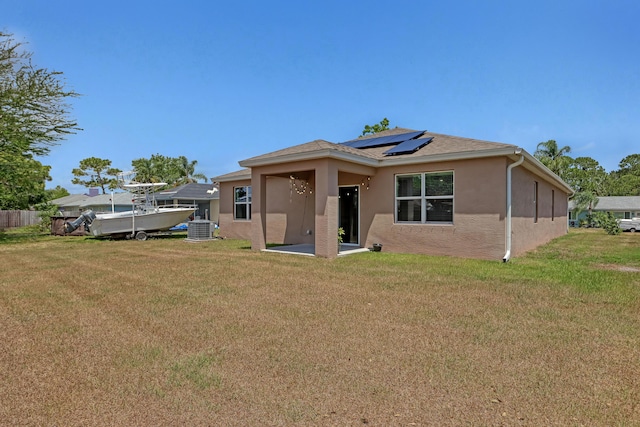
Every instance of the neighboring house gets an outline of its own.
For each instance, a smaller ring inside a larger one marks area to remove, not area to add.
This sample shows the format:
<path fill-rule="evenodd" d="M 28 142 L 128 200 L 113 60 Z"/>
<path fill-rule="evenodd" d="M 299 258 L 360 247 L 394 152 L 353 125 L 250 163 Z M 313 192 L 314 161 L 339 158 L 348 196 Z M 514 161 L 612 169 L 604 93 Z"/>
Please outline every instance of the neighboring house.
<path fill-rule="evenodd" d="M 338 255 L 338 228 L 345 230 L 344 243 L 365 247 L 381 242 L 385 251 L 507 260 L 513 255 L 519 255 L 567 232 L 567 201 L 572 189 L 531 155 L 517 146 L 433 133 L 397 128 L 339 144 L 318 140 L 240 161 L 246 169 L 213 178 L 220 186 L 220 228 L 225 237 L 250 239 L 253 250 L 264 250 L 267 243 L 314 244 L 315 255 L 332 258 Z"/>
<path fill-rule="evenodd" d="M 52 200 L 50 203 L 58 206 L 62 215 L 69 216 L 78 216 L 80 212 L 87 210 L 92 210 L 97 213 L 108 212 L 119 212 L 131 210 L 132 206 L 132 201 L 133 195 L 127 192 L 123 193 L 116 193 L 98 194 L 97 191 L 90 191 L 90 194 L 75 194 Z"/>
<path fill-rule="evenodd" d="M 603 196 L 598 198 L 598 202 L 594 208 L 592 208 L 592 212 L 611 212 L 616 218 L 623 219 L 630 219 L 636 217 L 640 217 L 640 196 Z M 570 218 L 569 218 L 571 226 L 578 226 L 581 220 L 585 219 L 588 213 L 588 209 L 584 209 L 579 212 L 576 211 L 575 201 L 570 201 L 569 204 Z"/>
<path fill-rule="evenodd" d="M 219 202 L 219 193 L 218 189 L 215 185 L 196 183 L 190 183 L 155 193 L 155 197 L 159 205 L 194 205 L 198 207 L 195 213 L 196 219 L 207 219 L 217 223 L 218 222 Z"/>

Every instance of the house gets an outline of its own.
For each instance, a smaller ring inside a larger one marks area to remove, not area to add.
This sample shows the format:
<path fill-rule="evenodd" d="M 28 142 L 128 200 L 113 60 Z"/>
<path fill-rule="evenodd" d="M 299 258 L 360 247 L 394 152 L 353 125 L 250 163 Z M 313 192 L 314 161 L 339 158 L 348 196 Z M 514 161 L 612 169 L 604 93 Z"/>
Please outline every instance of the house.
<path fill-rule="evenodd" d="M 616 218 L 623 219 L 630 219 L 636 217 L 640 217 L 640 196 L 602 196 L 598 198 L 598 203 L 592 208 L 592 212 L 611 212 Z M 569 215 L 570 224 L 574 226 L 578 226 L 581 220 L 585 219 L 588 213 L 586 209 L 579 212 L 576 209 L 575 203 L 573 200 L 569 202 Z"/>
<path fill-rule="evenodd" d="M 245 169 L 213 178 L 220 186 L 220 229 L 226 237 L 250 239 L 253 250 L 264 250 L 267 243 L 312 244 L 315 256 L 333 258 L 339 254 L 338 227 L 344 230 L 344 243 L 368 248 L 377 243 L 382 244 L 385 251 L 507 260 L 512 256 L 521 254 L 567 232 L 567 201 L 573 189 L 519 146 L 408 129 L 397 128 L 342 143 L 317 140 L 240 161 Z"/>
<path fill-rule="evenodd" d="M 155 198 L 159 205 L 194 205 L 198 207 L 195 213 L 196 219 L 207 219 L 217 223 L 218 222 L 219 202 L 219 192 L 217 186 L 209 184 L 193 183 L 189 183 L 174 188 L 165 190 L 155 193 Z"/>
<path fill-rule="evenodd" d="M 55 199 L 49 203 L 57 205 L 60 211 L 63 216 L 78 216 L 80 212 L 91 209 L 95 212 L 119 212 L 131 210 L 133 195 L 127 192 L 121 193 L 116 193 L 98 194 L 96 189 L 90 189 L 95 191 L 90 191 L 89 194 L 74 194 Z"/>

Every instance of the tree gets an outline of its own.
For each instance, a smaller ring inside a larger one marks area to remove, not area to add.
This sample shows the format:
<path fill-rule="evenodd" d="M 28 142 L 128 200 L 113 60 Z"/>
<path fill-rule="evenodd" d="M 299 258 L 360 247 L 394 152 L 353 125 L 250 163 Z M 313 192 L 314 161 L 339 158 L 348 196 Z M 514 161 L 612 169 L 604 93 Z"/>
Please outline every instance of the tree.
<path fill-rule="evenodd" d="M 55 200 L 56 199 L 67 196 L 70 194 L 67 190 L 59 185 L 54 188 L 45 190 L 46 198 L 47 201 Z"/>
<path fill-rule="evenodd" d="M 562 174 L 562 178 L 573 188 L 576 193 L 586 191 L 590 192 L 598 196 L 606 196 L 607 188 L 608 175 L 604 168 L 594 159 L 590 157 L 578 157 L 574 159 L 567 158 L 566 166 Z"/>
<path fill-rule="evenodd" d="M 50 166 L 46 166 L 38 161 L 33 159 L 31 155 L 19 155 L 9 152 L 0 151 L 0 210 L 19 210 L 28 209 L 34 205 L 45 201 L 46 197 L 45 188 L 45 181 L 52 179 L 49 174 Z"/>
<path fill-rule="evenodd" d="M 117 175 L 123 171 L 119 169 L 111 167 L 111 161 L 107 159 L 103 159 L 95 157 L 90 157 L 80 161 L 79 167 L 72 170 L 73 175 L 75 175 L 71 182 L 77 185 L 82 185 L 89 188 L 92 187 L 100 187 L 104 195 L 106 192 L 105 186 L 112 190 L 118 187 Z M 84 180 L 80 177 L 90 177 L 90 179 Z"/>
<path fill-rule="evenodd" d="M 619 170 L 613 171 L 609 174 L 610 178 L 609 185 L 609 195 L 620 196 L 635 196 L 640 195 L 640 154 L 634 154 L 624 157 L 619 164 Z"/>
<path fill-rule="evenodd" d="M 164 156 L 159 154 L 153 154 L 150 159 L 142 158 L 131 161 L 135 177 L 136 182 L 163 182 L 171 186 L 194 182 L 197 182 L 200 178 L 207 182 L 207 177 L 203 174 L 194 172 L 197 161 L 189 161 L 184 155 L 176 158 Z"/>
<path fill-rule="evenodd" d="M 377 124 L 372 125 L 374 126 L 366 125 L 365 126 L 361 136 L 364 136 L 368 134 L 373 134 L 381 132 L 389 129 L 389 120 L 386 118 L 384 118 Z"/>
<path fill-rule="evenodd" d="M 44 182 L 49 179 L 49 168 L 33 158 L 36 156 L 42 156 L 49 153 L 50 147 L 79 130 L 75 121 L 68 118 L 69 106 L 65 100 L 79 95 L 73 91 L 66 89 L 61 77 L 63 73 L 35 67 L 31 61 L 32 54 L 24 49 L 23 44 L 15 41 L 12 35 L 0 32 L 0 154 L 0 205 L 4 209 L 25 209 L 44 198 Z"/>
<path fill-rule="evenodd" d="M 177 173 L 171 169 L 173 169 L 171 158 L 158 154 L 153 154 L 150 159 L 142 158 L 133 160 L 132 163 L 135 181 L 142 183 L 157 183 L 164 182 L 169 184 L 175 182 L 177 179 Z"/>
<path fill-rule="evenodd" d="M 565 154 L 571 151 L 570 147 L 566 146 L 559 148 L 555 140 L 547 140 L 549 141 L 539 143 L 533 155 L 553 172 L 562 178 L 564 170 L 570 158 L 566 157 Z"/>
<path fill-rule="evenodd" d="M 206 183 L 208 179 L 204 174 L 195 172 L 195 168 L 198 162 L 195 160 L 190 162 L 185 156 L 181 156 L 177 158 L 177 165 L 179 170 L 180 176 L 177 183 L 182 184 L 197 182 L 201 179 Z"/>
<path fill-rule="evenodd" d="M 599 200 L 597 196 L 593 193 L 589 191 L 583 191 L 575 194 L 573 198 L 576 208 L 576 215 L 586 209 L 588 210 L 588 218 L 592 218 L 592 211 L 597 205 Z"/>
<path fill-rule="evenodd" d="M 67 98 L 79 96 L 75 91 L 65 89 L 64 82 L 60 80 L 62 73 L 34 67 L 31 61 L 32 54 L 22 48 L 23 44 L 15 41 L 10 34 L 0 33 L 0 108 L 2 112 L 0 119 L 0 149 L 22 155 L 27 154 L 44 155 L 48 154 L 50 146 L 79 130 L 76 122 L 68 118 L 69 105 L 64 102 Z"/>

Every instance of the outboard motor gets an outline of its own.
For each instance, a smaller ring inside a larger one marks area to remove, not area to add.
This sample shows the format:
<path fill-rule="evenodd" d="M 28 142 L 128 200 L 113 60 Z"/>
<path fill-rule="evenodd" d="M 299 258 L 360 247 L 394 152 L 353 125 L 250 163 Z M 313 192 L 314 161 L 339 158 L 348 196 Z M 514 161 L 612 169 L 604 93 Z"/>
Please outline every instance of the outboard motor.
<path fill-rule="evenodd" d="M 91 210 L 87 210 L 80 215 L 77 219 L 71 222 L 66 222 L 64 225 L 64 229 L 66 233 L 71 233 L 74 231 L 84 223 L 91 224 L 96 217 L 95 213 Z"/>

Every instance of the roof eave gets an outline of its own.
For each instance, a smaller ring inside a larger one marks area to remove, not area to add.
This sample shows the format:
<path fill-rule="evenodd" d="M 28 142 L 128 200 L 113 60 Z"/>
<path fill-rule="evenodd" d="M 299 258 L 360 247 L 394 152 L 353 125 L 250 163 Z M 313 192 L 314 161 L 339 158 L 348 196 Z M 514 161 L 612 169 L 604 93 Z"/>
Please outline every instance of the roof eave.
<path fill-rule="evenodd" d="M 548 168 L 541 162 L 536 158 L 527 152 L 522 149 L 522 153 L 525 157 L 526 161 L 524 167 L 531 171 L 537 172 L 537 174 L 545 176 L 547 180 L 566 190 L 570 196 L 574 194 L 574 189 L 561 178 L 556 174 Z"/>
<path fill-rule="evenodd" d="M 248 168 L 254 167 L 324 158 L 332 158 L 373 167 L 383 167 L 465 160 L 503 156 L 507 156 L 515 161 L 523 154 L 526 161 L 524 167 L 567 191 L 571 195 L 574 190 L 558 176 L 545 166 L 541 162 L 524 150 L 516 146 L 507 146 L 498 148 L 483 150 L 414 156 L 391 157 L 382 159 L 375 159 L 330 148 L 301 153 L 289 154 L 269 158 L 248 159 L 239 162 L 240 166 Z M 237 176 L 227 179 L 220 179 L 219 182 L 234 181 L 251 178 L 250 172 L 245 175 Z"/>
<path fill-rule="evenodd" d="M 249 159 L 238 162 L 240 166 L 249 168 L 254 167 L 285 163 L 319 159 L 322 158 L 330 158 L 348 161 L 349 162 L 375 167 L 380 165 L 378 160 L 363 156 L 330 148 L 317 150 L 300 153 L 287 154 L 264 159 Z"/>
<path fill-rule="evenodd" d="M 228 177 L 221 176 L 219 177 L 213 177 L 211 178 L 212 182 L 229 182 L 246 180 L 250 180 L 251 178 L 251 173 L 250 171 L 244 174 L 239 174 Z"/>
<path fill-rule="evenodd" d="M 429 154 L 417 156 L 397 157 L 390 157 L 380 160 L 379 166 L 383 167 L 388 166 L 406 165 L 422 163 L 430 163 L 447 161 L 464 160 L 489 157 L 506 156 L 513 155 L 515 151 L 515 147 L 509 147 L 507 148 L 500 148 L 477 151 L 459 152 L 436 154 Z"/>
<path fill-rule="evenodd" d="M 514 146 L 504 147 L 479 151 L 459 152 L 432 155 L 414 156 L 398 158 L 382 159 L 379 166 L 392 166 L 449 161 L 466 160 L 493 157 L 506 156 L 516 161 L 520 155 L 524 155 L 526 161 L 523 166 L 529 170 L 545 178 L 559 187 L 565 189 L 569 194 L 573 194 L 573 189 L 558 176 L 545 166 L 541 162 L 524 150 Z"/>

